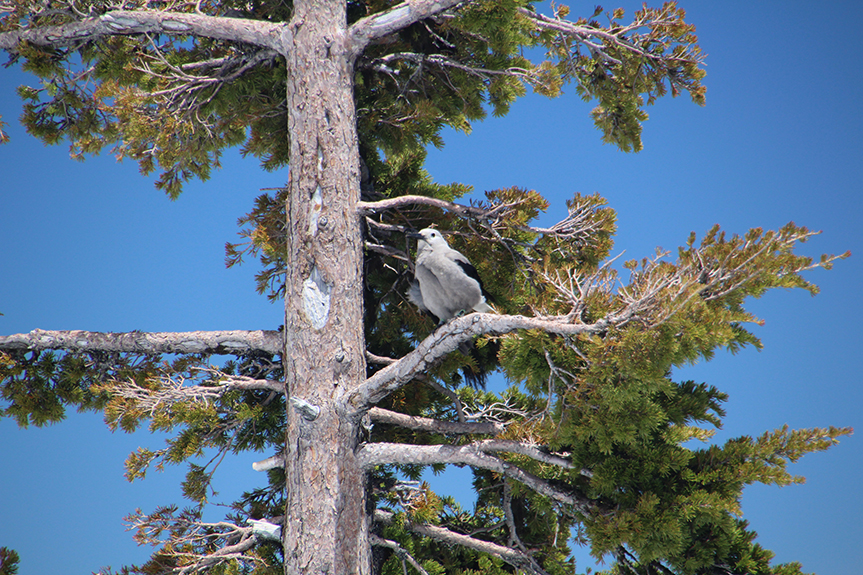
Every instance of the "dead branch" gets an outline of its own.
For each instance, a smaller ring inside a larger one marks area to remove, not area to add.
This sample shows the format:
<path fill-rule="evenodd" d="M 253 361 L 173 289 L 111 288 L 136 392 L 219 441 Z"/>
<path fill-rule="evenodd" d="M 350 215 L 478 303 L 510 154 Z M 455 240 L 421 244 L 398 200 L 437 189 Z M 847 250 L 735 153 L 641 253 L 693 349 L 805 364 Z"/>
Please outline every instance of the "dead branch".
<path fill-rule="evenodd" d="M 443 421 L 431 418 L 407 415 L 387 410 L 377 407 L 372 407 L 368 413 L 373 421 L 391 424 L 406 428 L 444 434 L 484 434 L 497 435 L 503 432 L 504 428 L 503 424 L 496 422 L 463 422 Z"/>
<path fill-rule="evenodd" d="M 239 355 L 255 351 L 279 354 L 283 352 L 283 334 L 277 331 L 267 330 L 244 331 L 240 330 L 220 331 L 164 332 L 152 333 L 135 331 L 122 333 L 100 332 L 90 332 L 78 330 L 56 331 L 36 329 L 26 334 L 0 336 L 0 350 L 62 350 L 72 352 L 103 351 L 125 353 L 152 354 L 186 354 L 190 353 L 205 354 Z"/>
<path fill-rule="evenodd" d="M 431 538 L 449 545 L 457 545 L 465 547 L 494 556 L 515 567 L 537 575 L 548 575 L 532 557 L 523 552 L 509 547 L 463 535 L 441 527 L 408 521 L 404 524 L 412 532 Z M 376 509 L 374 515 L 375 521 L 390 524 L 395 520 L 395 514 L 386 510 Z"/>
<path fill-rule="evenodd" d="M 128 518 L 130 522 L 130 528 L 137 531 L 136 539 L 140 544 L 161 545 L 163 542 L 158 535 L 167 529 L 172 529 L 183 534 L 172 539 L 170 548 L 164 546 L 162 553 L 177 559 L 178 565 L 173 568 L 173 572 L 182 575 L 200 572 L 219 564 L 235 561 L 250 563 L 266 564 L 260 557 L 247 553 L 258 543 L 259 539 L 254 527 L 241 527 L 229 522 L 206 523 L 189 519 L 183 516 L 175 517 L 171 514 L 157 514 L 149 517 L 139 513 Z M 205 552 L 215 545 L 220 545 L 215 551 Z M 174 549 L 185 549 L 180 552 Z"/>
<path fill-rule="evenodd" d="M 363 467 L 369 467 L 389 463 L 428 465 L 441 463 L 448 464 L 461 464 L 490 470 L 502 474 L 523 484 L 531 489 L 556 501 L 571 506 L 583 514 L 587 514 L 595 505 L 585 497 L 558 489 L 542 478 L 533 475 L 512 464 L 484 452 L 483 447 L 489 451 L 509 451 L 502 449 L 496 449 L 503 446 L 478 442 L 461 446 L 445 445 L 427 445 L 376 443 L 365 444 L 358 450 L 357 457 Z M 561 458 L 556 458 L 571 467 L 571 463 Z"/>
<path fill-rule="evenodd" d="M 351 54 L 358 55 L 373 41 L 394 33 L 414 23 L 445 11 L 465 1 L 463 0 L 408 0 L 390 9 L 361 19 L 349 27 L 348 34 Z"/>
<path fill-rule="evenodd" d="M 411 205 L 425 205 L 439 208 L 451 212 L 455 213 L 463 217 L 476 216 L 482 217 L 488 215 L 488 210 L 472 206 L 468 206 L 431 197 L 412 195 L 406 195 L 393 198 L 370 202 L 361 201 L 357 203 L 358 210 L 362 213 L 373 213 L 406 206 Z"/>
<path fill-rule="evenodd" d="M 73 45 L 83 41 L 91 41 L 114 35 L 130 35 L 147 33 L 173 35 L 189 35 L 241 42 L 272 49 L 284 53 L 280 31 L 285 24 L 256 20 L 211 16 L 199 14 L 150 10 L 114 10 L 102 14 L 55 26 L 39 26 L 0 33 L 0 49 L 14 51 L 21 42 L 27 42 L 39 46 L 57 46 Z"/>
<path fill-rule="evenodd" d="M 399 360 L 376 373 L 355 389 L 351 391 L 347 401 L 355 409 L 362 410 L 377 403 L 387 395 L 426 371 L 433 364 L 447 354 L 455 351 L 460 343 L 482 334 L 500 335 L 522 329 L 538 329 L 562 335 L 575 335 L 583 333 L 599 333 L 619 320 L 615 317 L 605 318 L 591 324 L 578 324 L 568 323 L 564 317 L 554 317 L 549 319 L 535 318 L 517 315 L 503 315 L 479 313 L 474 313 L 450 321 L 431 334 L 418 345 L 416 349 Z"/>

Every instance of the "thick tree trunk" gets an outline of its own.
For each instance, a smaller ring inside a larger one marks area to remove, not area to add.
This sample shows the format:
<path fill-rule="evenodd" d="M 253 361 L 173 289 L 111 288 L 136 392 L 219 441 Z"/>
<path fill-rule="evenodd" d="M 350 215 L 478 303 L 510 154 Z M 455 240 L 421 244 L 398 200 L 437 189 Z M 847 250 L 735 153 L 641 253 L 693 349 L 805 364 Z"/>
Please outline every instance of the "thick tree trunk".
<path fill-rule="evenodd" d="M 286 574 L 366 574 L 371 570 L 363 473 L 356 457 L 358 417 L 344 408 L 343 396 L 365 378 L 362 295 L 362 242 L 356 205 L 359 200 L 359 164 L 353 95 L 352 64 L 345 37 L 346 16 L 344 0 L 295 0 L 292 21 L 284 37 L 288 66 L 287 98 L 291 142 L 290 191 L 286 212 L 288 219 L 286 318 L 286 363 L 287 393 L 321 408 L 320 415 L 311 422 L 290 407 L 287 419 L 285 463 L 287 498 L 284 535 Z"/>

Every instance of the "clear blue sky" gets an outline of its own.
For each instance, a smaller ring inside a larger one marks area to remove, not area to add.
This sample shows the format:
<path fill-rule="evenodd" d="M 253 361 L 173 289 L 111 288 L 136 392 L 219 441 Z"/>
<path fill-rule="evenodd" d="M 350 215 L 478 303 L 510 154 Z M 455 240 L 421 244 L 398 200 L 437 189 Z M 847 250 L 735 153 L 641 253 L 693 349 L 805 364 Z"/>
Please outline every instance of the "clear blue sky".
<path fill-rule="evenodd" d="M 577 191 L 604 195 L 619 214 L 615 253 L 626 250 L 625 260 L 653 254 L 654 247 L 677 248 L 693 230 L 701 234 L 717 222 L 734 234 L 756 226 L 774 228 L 792 221 L 825 232 L 804 246 L 806 254 L 855 252 L 829 272 L 815 271 L 807 276 L 823 288 L 815 299 L 802 292 L 774 292 L 749 305 L 767 323 L 753 329 L 766 345 L 762 353 L 750 350 L 680 371 L 676 377 L 707 381 L 730 394 L 726 423 L 716 439 L 758 434 L 777 427 L 855 426 L 859 431 L 828 452 L 807 456 L 790 470 L 807 477 L 806 485 L 783 488 L 753 486 L 744 491 L 743 510 L 763 545 L 777 553 L 777 561 L 801 560 L 805 571 L 828 575 L 856 573 L 863 562 L 860 520 L 863 510 L 859 479 L 863 474 L 860 320 L 863 313 L 858 287 L 863 281 L 863 241 L 857 229 L 863 212 L 863 62 L 858 56 L 863 3 L 853 0 L 816 5 L 802 1 L 726 2 L 681 0 L 707 54 L 707 107 L 698 108 L 685 97 L 664 100 L 652 108 L 644 129 L 645 151 L 629 156 L 602 144 L 588 117 L 590 107 L 571 94 L 553 101 L 531 96 L 517 103 L 509 116 L 477 124 L 471 137 L 448 133 L 444 150 L 431 152 L 427 168 L 439 182 L 461 181 L 479 191 L 513 185 L 536 189 L 552 201 L 545 222 L 559 219 L 565 212 L 563 201 Z M 35 81 L 14 69 L 0 69 L 0 111 L 13 141 L 0 151 L 0 334 L 42 329 L 181 331 L 199 329 L 273 329 L 281 323 L 283 310 L 254 293 L 254 262 L 227 271 L 223 264 L 223 243 L 236 240 L 236 218 L 247 212 L 260 188 L 284 185 L 287 172 L 267 173 L 232 151 L 209 183 L 192 183 L 177 202 L 168 201 L 131 162 L 117 163 L 108 155 L 73 163 L 64 145 L 45 148 L 15 124 L 21 109 L 13 88 Z M 0 420 L 0 543 L 22 553 L 20 574 L 83 573 L 145 560 L 151 550 L 136 547 L 121 520 L 128 512 L 181 501 L 178 485 L 182 469 L 171 469 L 130 485 L 122 478 L 124 457 L 138 446 L 160 447 L 158 436 L 110 434 L 96 414 L 72 414 L 61 425 L 21 431 L 9 420 Z M 264 480 L 251 470 L 252 454 L 225 463 L 217 486 L 225 503 Z M 573 5 L 573 13 L 591 11 L 593 4 Z"/>

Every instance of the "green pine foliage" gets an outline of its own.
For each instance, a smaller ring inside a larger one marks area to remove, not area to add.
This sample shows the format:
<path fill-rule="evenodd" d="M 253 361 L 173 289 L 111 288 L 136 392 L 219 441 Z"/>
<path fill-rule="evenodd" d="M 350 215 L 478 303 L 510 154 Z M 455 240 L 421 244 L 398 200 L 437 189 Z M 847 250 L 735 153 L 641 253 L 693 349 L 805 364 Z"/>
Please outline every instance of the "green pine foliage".
<path fill-rule="evenodd" d="M 560 21 L 551 18 L 545 27 L 525 14 L 534 12 L 533 0 L 484 0 L 468 4 L 451 18 L 423 20 L 399 32 L 385 42 L 369 46 L 356 63 L 355 90 L 358 128 L 367 163 L 380 152 L 387 156 L 419 152 L 424 145 L 442 145 L 441 130 L 446 126 L 469 133 L 472 124 L 489 114 L 503 116 L 515 99 L 530 89 L 553 98 L 570 82 L 584 99 L 599 102 L 592 115 L 604 141 L 628 151 L 641 149 L 641 123 L 648 118 L 644 108 L 669 91 L 675 96 L 686 90 L 699 105 L 704 103 L 702 59 L 692 25 L 685 23 L 685 12 L 672 2 L 638 11 L 628 25 L 621 10 L 606 15 L 606 23 L 597 21 L 602 11 L 567 26 L 583 33 L 623 33 L 600 54 L 589 41 L 578 41 L 548 26 Z M 108 147 L 118 158 L 134 158 L 144 175 L 160 170 L 156 185 L 175 199 L 190 178 L 208 179 L 225 148 L 241 145 L 243 152 L 259 158 L 264 169 L 274 169 L 288 165 L 289 147 L 284 91 L 286 72 L 282 58 L 274 53 L 229 42 L 182 36 L 112 37 L 49 49 L 22 42 L 11 57 L 40 78 L 41 85 L 18 89 L 25 103 L 22 121 L 30 133 L 52 145 L 68 139 L 72 156 L 79 159 Z M 290 19 L 291 2 L 240 2 L 224 0 L 206 6 L 215 14 L 276 22 Z M 23 24 L 62 24 L 78 18 L 74 10 L 45 11 L 40 2 L 17 2 L 8 16 L 0 20 L 0 32 L 19 29 Z M 396 2 L 370 0 L 349 2 L 349 23 L 392 7 Z M 87 6 L 92 16 L 112 9 L 111 3 L 93 2 Z M 195 4 L 170 5 L 173 10 L 194 12 Z M 556 16 L 563 20 L 569 9 L 557 5 Z M 545 58 L 527 59 L 527 51 Z"/>
<path fill-rule="evenodd" d="M 0 575 L 16 575 L 18 572 L 18 564 L 20 560 L 19 556 L 16 551 L 13 550 L 6 547 L 0 547 Z"/>
<path fill-rule="evenodd" d="M 429 574 L 504 574 L 517 570 L 499 557 L 416 534 L 411 525 L 433 525 L 486 542 L 530 551 L 535 567 L 554 575 L 574 572 L 569 544 L 589 545 L 594 556 L 614 559 L 608 574 L 801 573 L 799 564 L 771 565 L 772 553 L 755 544 L 755 534 L 739 516 L 742 488 L 755 482 L 780 486 L 801 482 L 786 467 L 807 453 L 827 449 L 851 429 L 778 430 L 711 444 L 712 432 L 721 427 L 727 395 L 710 382 L 675 381 L 675 368 L 710 359 L 716 351 L 760 347 L 746 303 L 775 287 L 818 291 L 800 272 L 832 266 L 834 255 L 815 261 L 794 251 L 814 233 L 793 223 L 774 231 L 755 230 L 729 237 L 718 228 L 684 239 L 681 248 L 617 266 L 611 256 L 617 216 L 600 195 L 576 195 L 567 203 L 568 219 L 543 231 L 533 223 L 549 206 L 539 192 L 515 187 L 490 191 L 465 215 L 418 203 L 365 215 L 364 297 L 366 350 L 378 358 L 402 358 L 437 327 L 406 299 L 415 247 L 404 233 L 435 225 L 447 234 L 450 244 L 476 263 L 498 313 L 564 318 L 576 325 L 607 321 L 603 329 L 568 337 L 534 329 L 477 338 L 474 355 L 455 352 L 382 400 L 380 407 L 409 415 L 457 422 L 457 406 L 505 425 L 497 439 L 530 444 L 570 463 L 560 467 L 515 452 L 496 455 L 567 496 L 555 499 L 493 470 L 474 469 L 475 506 L 468 510 L 419 482 L 424 469 L 417 465 L 385 465 L 372 470 L 368 484 L 370 507 L 389 512 L 389 520 L 375 523 L 374 534 L 398 547 L 376 546 L 375 568 L 382 574 L 403 573 L 409 555 Z M 437 184 L 423 168 L 426 145 L 440 145 L 444 126 L 467 132 L 489 113 L 502 116 L 528 88 L 553 97 L 571 83 L 586 100 L 598 101 L 592 116 L 605 141 L 628 151 L 640 150 L 645 108 L 660 97 L 688 92 L 695 103 L 704 104 L 703 69 L 694 29 L 674 2 L 641 10 L 627 23 L 621 10 L 567 21 L 568 8 L 556 5 L 552 25 L 625 36 L 601 52 L 529 17 L 533 2 L 488 0 L 469 3 L 452 17 L 421 21 L 368 48 L 356 63 L 355 96 L 366 200 L 414 195 L 454 202 L 474 190 L 465 184 Z M 26 129 L 49 144 L 69 140 L 76 158 L 109 147 L 117 156 L 135 158 L 144 174 L 161 170 L 157 186 L 175 198 L 188 178 L 207 179 L 224 148 L 240 146 L 270 170 L 290 162 L 284 95 L 285 65 L 279 56 L 234 43 L 181 37 L 122 37 L 51 49 L 22 44 L 13 56 L 40 78 L 41 87 L 21 87 Z M 155 574 L 179 567 L 178 556 L 208 554 L 240 537 L 200 523 L 213 497 L 212 479 L 224 457 L 246 451 L 276 453 L 282 449 L 286 404 L 280 392 L 229 390 L 220 382 L 230 375 L 282 380 L 280 357 L 240 356 L 214 369 L 215 357 L 29 353 L 0 354 L 3 412 L 23 426 L 60 422 L 67 408 L 104 411 L 109 428 L 131 431 L 143 426 L 169 435 L 163 447 L 142 447 L 125 462 L 128 480 L 142 479 L 150 469 L 185 463 L 188 471 L 182 486 L 189 508 L 170 505 L 129 516 L 139 542 L 158 546 L 150 561 L 121 572 Z M 284 297 L 285 188 L 261 195 L 240 222 L 240 242 L 226 244 L 227 266 L 258 258 L 257 290 L 274 301 Z M 284 514 L 283 471 L 275 469 L 232 505 L 226 520 L 236 525 Z M 379 423 L 368 429 L 364 441 L 459 446 L 486 437 L 437 433 Z M 214 565 L 209 572 L 265 575 L 282 571 L 281 546 L 265 541 L 248 550 L 243 560 Z M 216 13 L 272 21 L 288 20 L 291 2 L 207 2 Z M 18 2 L 0 32 L 29 21 L 64 23 L 75 17 L 69 12 L 40 10 L 36 0 Z M 395 6 L 394 0 L 350 1 L 350 22 Z M 509 385 L 497 393 L 462 384 L 497 369 Z M 15 553 L 0 549 L 0 571 L 14 573 Z M 108 11 L 108 3 L 91 2 L 92 14 Z M 545 57 L 534 63 L 524 54 L 542 52 Z M 386 364 L 369 361 L 369 376 Z"/>

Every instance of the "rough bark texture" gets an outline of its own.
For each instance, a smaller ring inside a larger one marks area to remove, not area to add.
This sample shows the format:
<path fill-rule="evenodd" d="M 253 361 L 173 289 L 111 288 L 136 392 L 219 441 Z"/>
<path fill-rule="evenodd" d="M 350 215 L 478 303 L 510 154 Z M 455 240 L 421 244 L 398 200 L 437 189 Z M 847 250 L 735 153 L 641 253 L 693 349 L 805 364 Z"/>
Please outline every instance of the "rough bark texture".
<path fill-rule="evenodd" d="M 59 349 L 75 352 L 101 351 L 148 354 L 181 353 L 232 354 L 256 351 L 264 351 L 275 354 L 283 351 L 283 335 L 277 331 L 260 330 L 246 331 L 241 330 L 150 333 L 133 331 L 121 333 L 107 332 L 91 332 L 79 330 L 59 331 L 36 329 L 28 333 L 0 337 L 0 350 L 40 350 Z"/>
<path fill-rule="evenodd" d="M 96 17 L 57 26 L 46 26 L 0 34 L 0 49 L 11 50 L 16 48 L 20 42 L 25 41 L 41 46 L 63 46 L 73 44 L 84 39 L 91 40 L 114 35 L 126 35 L 146 33 L 174 35 L 192 34 L 203 37 L 236 41 L 273 48 L 277 46 L 279 25 L 273 23 L 225 17 L 217 17 L 186 13 L 132 10 L 114 10 Z"/>
<path fill-rule="evenodd" d="M 290 192 L 286 208 L 288 223 L 285 364 L 288 394 L 322 408 L 318 417 L 310 422 L 290 407 L 287 420 L 285 461 L 287 502 L 284 534 L 286 574 L 368 574 L 371 568 L 363 473 L 355 454 L 359 416 L 344 409 L 343 396 L 365 378 L 362 295 L 362 239 L 356 207 L 359 197 L 359 165 L 353 97 L 351 56 L 347 48 L 345 6 L 342 0 L 295 1 L 293 18 L 283 37 L 288 67 L 287 99 L 291 140 Z"/>

